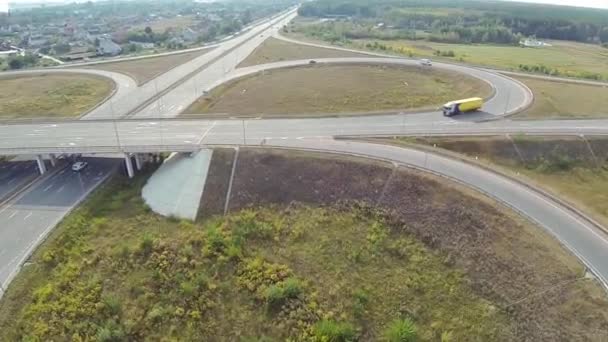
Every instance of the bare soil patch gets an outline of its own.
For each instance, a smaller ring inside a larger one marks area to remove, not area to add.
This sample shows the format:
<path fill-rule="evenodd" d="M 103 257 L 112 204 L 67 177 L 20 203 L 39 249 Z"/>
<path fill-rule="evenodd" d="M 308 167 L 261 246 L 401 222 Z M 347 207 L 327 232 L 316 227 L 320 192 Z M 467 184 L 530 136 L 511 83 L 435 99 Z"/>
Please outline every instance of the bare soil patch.
<path fill-rule="evenodd" d="M 492 91 L 490 86 L 482 81 L 462 74 L 428 68 L 387 65 L 318 65 L 269 71 L 235 80 L 215 89 L 208 95 L 200 98 L 181 114 L 207 114 L 228 113 L 228 115 L 278 116 L 321 116 L 331 113 L 347 115 L 394 110 L 434 110 L 447 101 L 472 96 L 488 97 Z"/>
<path fill-rule="evenodd" d="M 127 75 L 133 78 L 141 85 L 162 74 L 182 64 L 207 53 L 214 48 L 212 48 L 183 53 L 164 56 L 146 58 L 128 61 L 119 61 L 111 63 L 104 63 L 85 66 L 80 68 L 103 70 L 122 73 Z"/>

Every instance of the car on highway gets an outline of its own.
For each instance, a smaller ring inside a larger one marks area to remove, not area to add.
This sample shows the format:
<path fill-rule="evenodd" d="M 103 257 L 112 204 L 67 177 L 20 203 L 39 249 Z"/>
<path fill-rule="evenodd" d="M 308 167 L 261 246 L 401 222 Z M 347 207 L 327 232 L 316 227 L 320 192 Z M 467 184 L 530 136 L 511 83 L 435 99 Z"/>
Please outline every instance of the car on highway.
<path fill-rule="evenodd" d="M 432 66 L 432 63 L 430 59 L 421 59 L 420 62 L 421 65 L 424 66 Z"/>
<path fill-rule="evenodd" d="M 316 60 L 311 60 L 310 59 L 309 64 L 316 64 L 317 63 Z"/>
<path fill-rule="evenodd" d="M 72 165 L 72 171 L 79 172 L 86 168 L 88 165 L 88 163 L 83 161 L 78 161 Z"/>

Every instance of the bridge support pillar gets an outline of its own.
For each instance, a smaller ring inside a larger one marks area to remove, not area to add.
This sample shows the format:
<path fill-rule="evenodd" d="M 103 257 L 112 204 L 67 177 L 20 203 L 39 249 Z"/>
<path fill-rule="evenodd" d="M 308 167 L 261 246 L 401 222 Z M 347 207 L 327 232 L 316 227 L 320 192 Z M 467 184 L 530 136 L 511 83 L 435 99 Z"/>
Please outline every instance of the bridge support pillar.
<path fill-rule="evenodd" d="M 125 164 L 127 172 L 127 174 L 129 178 L 133 178 L 134 176 L 134 172 L 131 158 L 129 154 L 125 154 Z"/>
<path fill-rule="evenodd" d="M 138 171 L 142 169 L 142 160 L 140 154 L 135 154 L 135 162 L 136 168 Z"/>
<path fill-rule="evenodd" d="M 57 159 L 55 154 L 51 154 L 49 155 L 51 166 L 54 167 L 57 165 Z"/>
<path fill-rule="evenodd" d="M 41 175 L 45 174 L 47 170 L 46 167 L 43 157 L 41 155 L 37 155 L 36 158 L 38 169 Z"/>

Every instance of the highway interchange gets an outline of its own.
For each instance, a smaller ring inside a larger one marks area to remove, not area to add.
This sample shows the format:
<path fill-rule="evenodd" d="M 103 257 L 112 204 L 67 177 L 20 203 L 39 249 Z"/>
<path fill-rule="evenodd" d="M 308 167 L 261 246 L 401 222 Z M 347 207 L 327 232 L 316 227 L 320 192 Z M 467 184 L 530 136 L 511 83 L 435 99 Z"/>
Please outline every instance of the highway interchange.
<path fill-rule="evenodd" d="M 580 258 L 606 286 L 608 282 L 608 238 L 588 220 L 558 202 L 515 181 L 460 161 L 412 149 L 334 139 L 333 136 L 392 135 L 483 135 L 518 133 L 572 135 L 600 135 L 608 133 L 608 120 L 528 121 L 511 121 L 503 117 L 527 107 L 534 98 L 528 88 L 517 81 L 489 70 L 458 65 L 435 63 L 434 67 L 466 73 L 491 83 L 495 94 L 488 100 L 481 113 L 451 118 L 444 117 L 438 112 L 410 114 L 392 113 L 381 115 L 354 117 L 332 117 L 316 119 L 176 119 L 177 114 L 208 90 L 231 79 L 260 71 L 308 64 L 310 60 L 288 61 L 237 69 L 237 65 L 269 36 L 276 35 L 279 29 L 296 15 L 293 10 L 259 23 L 242 34 L 218 45 L 215 49 L 175 68 L 138 88 L 128 76 L 88 69 L 70 72 L 104 73 L 115 81 L 116 91 L 112 97 L 86 114 L 82 119 L 51 122 L 11 123 L 0 126 L 0 155 L 30 155 L 52 153 L 130 153 L 195 151 L 210 145 L 258 145 L 304 149 L 350 154 L 386 160 L 436 173 L 470 186 L 507 205 L 551 232 Z M 0 284 L 5 288 L 32 250 L 65 215 L 114 170 L 119 168 L 119 160 L 95 158 L 85 173 L 73 173 L 66 168 L 67 162 L 39 179 L 27 190 L 17 195 L 0 208 Z M 412 65 L 417 61 L 374 56 L 367 58 L 315 59 L 319 63 L 390 63 Z M 30 168 L 24 173 L 0 169 L 0 180 L 4 173 L 9 181 L 31 174 L 31 164 L 23 163 L 19 168 Z M 10 190 L 0 187 L 0 192 Z"/>

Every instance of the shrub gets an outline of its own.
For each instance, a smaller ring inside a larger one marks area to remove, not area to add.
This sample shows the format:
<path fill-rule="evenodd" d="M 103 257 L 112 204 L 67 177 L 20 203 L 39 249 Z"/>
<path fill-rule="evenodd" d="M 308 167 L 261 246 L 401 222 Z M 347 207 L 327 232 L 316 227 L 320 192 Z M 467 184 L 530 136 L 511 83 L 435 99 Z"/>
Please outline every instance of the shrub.
<path fill-rule="evenodd" d="M 389 342 L 410 342 L 416 340 L 416 331 L 414 323 L 409 319 L 396 319 L 391 322 L 387 327 L 384 334 L 385 340 Z"/>
<path fill-rule="evenodd" d="M 293 277 L 285 280 L 285 281 L 269 286 L 264 293 L 264 297 L 267 303 L 271 307 L 276 308 L 281 306 L 289 299 L 297 298 L 303 291 L 303 286 L 299 280 Z"/>
<path fill-rule="evenodd" d="M 338 322 L 331 320 L 322 320 L 313 325 L 313 333 L 317 340 L 331 342 L 343 342 L 354 341 L 356 336 L 354 327 L 350 324 L 346 322 Z"/>
<path fill-rule="evenodd" d="M 154 241 L 153 237 L 149 234 L 144 234 L 140 243 L 140 244 L 139 248 L 143 255 L 145 256 L 149 255 L 152 251 L 153 249 Z"/>
<path fill-rule="evenodd" d="M 119 316 L 122 312 L 122 304 L 119 298 L 118 298 L 114 296 L 108 296 L 104 298 L 103 297 L 103 302 L 104 306 L 108 313 L 112 316 Z"/>
<path fill-rule="evenodd" d="M 125 341 L 126 337 L 124 332 L 121 326 L 119 326 L 116 322 L 112 321 L 108 321 L 102 327 L 98 328 L 96 335 L 96 340 L 102 342 L 114 342 Z"/>

